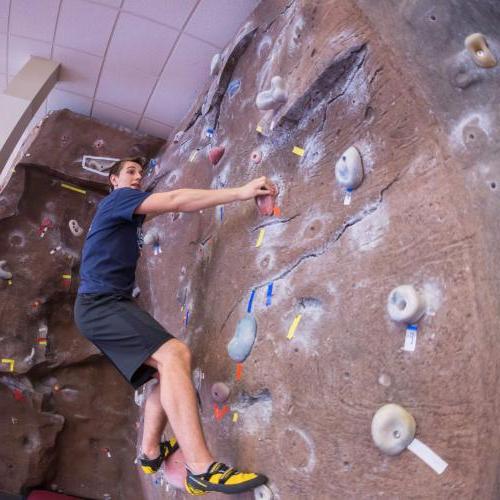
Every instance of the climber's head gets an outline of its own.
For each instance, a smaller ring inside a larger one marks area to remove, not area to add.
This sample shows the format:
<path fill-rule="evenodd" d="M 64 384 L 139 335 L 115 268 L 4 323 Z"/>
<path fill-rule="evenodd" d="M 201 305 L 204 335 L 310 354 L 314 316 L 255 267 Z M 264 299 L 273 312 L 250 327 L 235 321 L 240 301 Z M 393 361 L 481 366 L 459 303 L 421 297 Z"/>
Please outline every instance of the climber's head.
<path fill-rule="evenodd" d="M 140 189 L 140 183 L 144 166 L 146 163 L 146 159 L 142 157 L 131 157 L 122 159 L 114 163 L 109 170 L 109 183 L 112 189 L 127 187 L 135 189 Z"/>

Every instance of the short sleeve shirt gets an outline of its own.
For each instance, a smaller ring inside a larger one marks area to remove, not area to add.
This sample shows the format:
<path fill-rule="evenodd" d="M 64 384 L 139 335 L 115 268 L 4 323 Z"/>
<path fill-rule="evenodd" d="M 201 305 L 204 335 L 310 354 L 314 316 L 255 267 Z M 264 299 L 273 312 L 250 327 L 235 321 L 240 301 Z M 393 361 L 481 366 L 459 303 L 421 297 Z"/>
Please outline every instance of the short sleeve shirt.
<path fill-rule="evenodd" d="M 142 226 L 145 216 L 134 213 L 136 209 L 151 193 L 147 193 L 131 188 L 118 188 L 113 191 L 99 203 L 84 244 L 80 268 L 80 284 L 78 294 L 89 293 L 122 293 L 130 296 L 134 287 L 136 266 L 143 243 Z"/>

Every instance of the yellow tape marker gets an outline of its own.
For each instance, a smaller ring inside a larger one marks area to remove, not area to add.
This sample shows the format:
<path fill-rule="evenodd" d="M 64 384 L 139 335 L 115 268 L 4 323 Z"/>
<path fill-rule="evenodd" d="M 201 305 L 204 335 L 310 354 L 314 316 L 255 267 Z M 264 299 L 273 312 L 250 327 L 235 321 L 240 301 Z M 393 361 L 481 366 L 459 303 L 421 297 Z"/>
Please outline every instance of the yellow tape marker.
<path fill-rule="evenodd" d="M 256 128 L 256 131 L 261 134 L 263 134 L 263 129 L 261 125 L 259 123 Z"/>
<path fill-rule="evenodd" d="M 8 358 L 4 358 L 0 361 L 2 361 L 2 364 L 9 364 L 10 366 L 10 372 L 12 372 L 14 371 L 14 367 L 15 361 L 16 360 Z"/>
<path fill-rule="evenodd" d="M 304 149 L 297 146 L 295 146 L 292 151 L 295 154 L 302 157 L 303 156 L 305 151 Z"/>
<path fill-rule="evenodd" d="M 259 234 L 255 247 L 257 248 L 261 246 L 262 243 L 264 238 L 265 230 L 264 228 L 261 228 Z"/>
<path fill-rule="evenodd" d="M 63 274 L 62 277 L 64 279 L 71 279 L 71 275 L 67 274 Z"/>
<path fill-rule="evenodd" d="M 194 150 L 191 154 L 189 158 L 189 162 L 194 162 L 197 156 L 198 152 L 198 150 Z"/>
<path fill-rule="evenodd" d="M 239 416 L 237 412 L 234 412 L 233 415 L 232 420 L 234 423 L 238 421 L 238 418 Z"/>
<path fill-rule="evenodd" d="M 77 192 L 84 195 L 86 194 L 86 191 L 75 186 L 64 183 L 61 183 L 61 187 Z"/>
<path fill-rule="evenodd" d="M 289 329 L 287 336 L 287 337 L 290 341 L 294 336 L 296 330 L 301 319 L 302 315 L 300 314 L 298 314 L 295 318 L 292 324 Z"/>
<path fill-rule="evenodd" d="M 13 284 L 12 280 L 8 280 L 8 285 L 12 285 Z"/>

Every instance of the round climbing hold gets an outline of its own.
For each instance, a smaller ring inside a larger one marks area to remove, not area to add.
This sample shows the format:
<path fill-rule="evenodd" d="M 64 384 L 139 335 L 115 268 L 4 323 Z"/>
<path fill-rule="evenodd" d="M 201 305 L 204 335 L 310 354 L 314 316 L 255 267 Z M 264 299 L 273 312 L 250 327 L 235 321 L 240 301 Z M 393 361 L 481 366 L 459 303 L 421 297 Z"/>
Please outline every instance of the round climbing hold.
<path fill-rule="evenodd" d="M 145 245 L 157 245 L 159 242 L 160 238 L 160 234 L 158 229 L 156 228 L 150 228 L 146 233 L 143 240 Z"/>
<path fill-rule="evenodd" d="M 0 260 L 0 279 L 8 280 L 12 279 L 12 273 L 11 273 L 4 269 L 4 268 L 7 264 L 7 261 L 5 260 Z"/>
<path fill-rule="evenodd" d="M 210 72 L 210 74 L 212 77 L 217 75 L 219 73 L 221 65 L 222 59 L 220 53 L 216 53 L 213 57 L 211 61 Z"/>
<path fill-rule="evenodd" d="M 251 161 L 256 164 L 259 164 L 262 160 L 262 152 L 258 150 L 254 150 L 251 155 Z"/>
<path fill-rule="evenodd" d="M 68 224 L 70 230 L 73 235 L 77 237 L 81 236 L 83 233 L 83 229 L 76 220 L 72 219 L 71 219 Z"/>
<path fill-rule="evenodd" d="M 279 76 L 274 76 L 271 80 L 271 88 L 258 93 L 256 100 L 256 105 L 258 109 L 263 110 L 277 109 L 287 101 L 288 96 L 283 78 Z"/>
<path fill-rule="evenodd" d="M 257 500 L 273 500 L 274 496 L 272 490 L 266 485 L 262 485 L 254 489 L 254 499 Z"/>
<path fill-rule="evenodd" d="M 173 140 L 174 144 L 175 144 L 179 143 L 182 138 L 184 134 L 184 131 L 181 130 L 176 133 Z"/>
<path fill-rule="evenodd" d="M 225 383 L 217 382 L 212 385 L 211 390 L 211 394 L 214 401 L 218 403 L 224 403 L 228 400 L 230 393 L 230 389 Z"/>
<path fill-rule="evenodd" d="M 212 148 L 211 148 L 208 153 L 208 157 L 211 164 L 215 166 L 220 160 L 224 154 L 225 150 L 225 148 L 221 146 L 216 146 Z"/>
<path fill-rule="evenodd" d="M 490 68 L 495 66 L 497 62 L 495 57 L 489 47 L 485 36 L 480 33 L 475 33 L 466 37 L 465 42 L 465 46 L 471 55 L 474 62 L 477 65 L 484 68 Z"/>
<path fill-rule="evenodd" d="M 416 430 L 416 423 L 412 415 L 402 407 L 396 404 L 388 404 L 383 406 L 377 411 L 373 417 L 371 427 L 371 432 L 374 443 L 381 451 L 389 455 L 396 455 L 402 452 L 413 441 Z"/>
<path fill-rule="evenodd" d="M 247 313 L 238 323 L 236 327 L 235 333 L 228 345 L 228 353 L 232 360 L 239 363 L 244 362 L 248 356 L 249 356 L 256 338 L 257 326 L 256 319 L 251 313 Z"/>
<path fill-rule="evenodd" d="M 363 166 L 361 156 L 356 147 L 350 146 L 341 156 L 335 166 L 335 174 L 337 182 L 344 188 L 349 189 L 356 189 L 362 182 L 364 175 Z"/>
<path fill-rule="evenodd" d="M 388 296 L 387 309 L 392 320 L 399 322 L 404 322 L 410 324 L 417 322 L 425 313 L 426 305 L 424 297 L 411 285 L 402 285 L 393 289 Z"/>

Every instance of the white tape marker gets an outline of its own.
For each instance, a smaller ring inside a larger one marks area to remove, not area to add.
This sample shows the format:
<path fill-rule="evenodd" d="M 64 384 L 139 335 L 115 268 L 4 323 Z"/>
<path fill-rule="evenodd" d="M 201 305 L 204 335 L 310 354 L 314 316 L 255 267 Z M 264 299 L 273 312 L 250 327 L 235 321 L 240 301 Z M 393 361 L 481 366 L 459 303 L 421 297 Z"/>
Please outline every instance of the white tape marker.
<path fill-rule="evenodd" d="M 343 204 L 346 205 L 350 205 L 352 200 L 352 191 L 351 189 L 347 189 L 345 193 L 344 202 Z"/>
<path fill-rule="evenodd" d="M 406 351 L 412 352 L 414 351 L 416 347 L 417 335 L 417 325 L 408 325 L 406 330 L 404 346 L 403 345 L 403 350 Z"/>
<path fill-rule="evenodd" d="M 408 449 L 416 455 L 430 467 L 438 474 L 444 473 L 442 472 L 447 468 L 448 464 L 432 450 L 427 446 L 419 440 L 415 438 L 408 446 Z"/>

